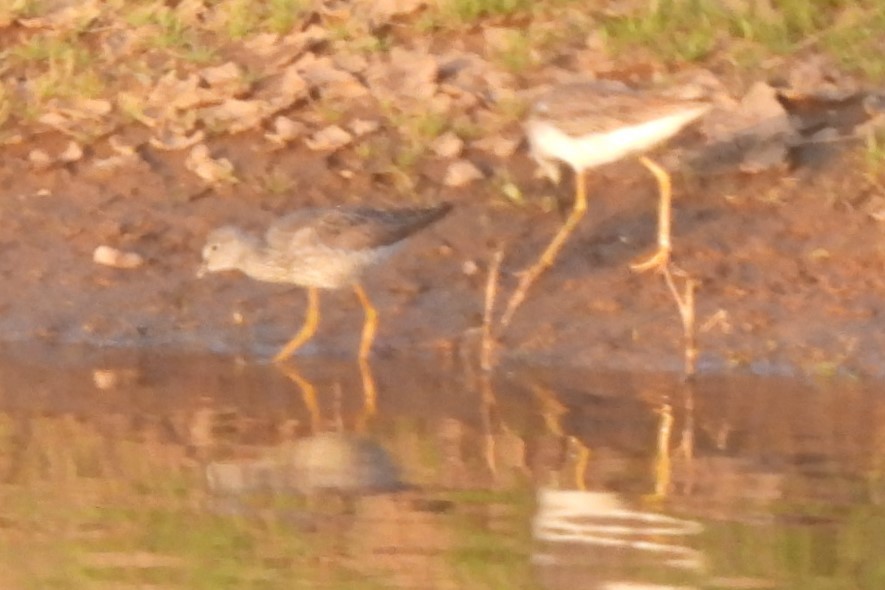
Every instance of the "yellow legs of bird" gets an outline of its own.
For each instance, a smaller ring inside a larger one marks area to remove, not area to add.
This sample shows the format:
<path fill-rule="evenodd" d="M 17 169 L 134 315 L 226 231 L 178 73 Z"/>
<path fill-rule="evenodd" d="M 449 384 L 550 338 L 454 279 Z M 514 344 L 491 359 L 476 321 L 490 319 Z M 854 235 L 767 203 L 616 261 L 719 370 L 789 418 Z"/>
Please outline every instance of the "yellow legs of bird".
<path fill-rule="evenodd" d="M 362 424 L 376 412 L 377 389 L 368 360 L 378 324 L 378 313 L 360 284 L 353 284 L 354 291 L 364 310 L 365 318 L 358 355 L 360 373 L 363 384 L 364 406 L 361 420 Z M 319 323 L 319 292 L 317 288 L 307 287 L 308 303 L 304 324 L 298 332 L 273 358 L 274 362 L 281 363 L 293 354 L 315 334 Z M 315 388 L 294 370 L 284 371 L 300 388 L 305 402 L 313 417 L 318 416 Z"/>
<path fill-rule="evenodd" d="M 310 416 L 311 433 L 316 433 L 320 431 L 322 426 L 321 412 L 318 402 L 317 390 L 313 383 L 306 378 L 291 364 L 277 364 L 278 369 L 297 386 L 301 393 L 302 400 Z M 360 372 L 363 383 L 363 391 L 364 401 L 362 410 L 356 420 L 355 427 L 356 432 L 365 432 L 367 423 L 376 414 L 376 390 L 373 376 L 368 361 L 363 358 L 360 362 Z"/>
<path fill-rule="evenodd" d="M 273 358 L 273 362 L 282 362 L 291 356 L 315 334 L 319 323 L 319 292 L 317 288 L 307 287 L 308 303 L 304 324 L 298 332 Z M 359 349 L 359 360 L 368 358 L 377 328 L 378 320 L 378 314 L 364 290 L 359 284 L 354 284 L 354 291 L 364 310 L 365 318 Z"/>
<path fill-rule="evenodd" d="M 364 290 L 359 284 L 355 284 L 353 289 L 364 309 L 365 319 L 359 350 L 358 363 L 363 384 L 364 406 L 360 425 L 361 429 L 367 420 L 376 413 L 377 391 L 368 358 L 377 328 L 378 320 L 378 314 Z"/>
<path fill-rule="evenodd" d="M 361 285 L 355 283 L 354 290 L 356 295 L 364 309 L 365 319 L 361 338 L 358 358 L 362 360 L 368 358 L 375 335 L 378 322 L 378 314 L 376 309 L 371 302 Z"/>
<path fill-rule="evenodd" d="M 308 303 L 304 324 L 298 332 L 273 358 L 273 362 L 281 362 L 288 358 L 312 337 L 316 331 L 319 321 L 319 290 L 313 287 L 307 287 Z"/>
<path fill-rule="evenodd" d="M 672 248 L 671 241 L 671 217 L 672 183 L 669 175 L 665 169 L 652 160 L 646 157 L 641 157 L 640 161 L 655 177 L 658 183 L 659 191 L 658 234 L 658 247 L 656 252 L 646 259 L 631 263 L 630 268 L 635 272 L 645 272 L 651 270 L 663 271 L 669 263 Z"/>
<path fill-rule="evenodd" d="M 541 255 L 535 264 L 523 273 L 516 289 L 510 298 L 501 320 L 501 328 L 506 327 L 510 322 L 516 310 L 524 300 L 530 287 L 546 269 L 550 267 L 563 247 L 565 242 L 585 213 L 587 208 L 586 195 L 586 179 L 584 171 L 576 171 L 576 196 L 572 211 L 559 231 Z"/>
<path fill-rule="evenodd" d="M 510 322 L 516 310 L 523 302 L 530 287 L 546 269 L 550 267 L 587 209 L 586 180 L 584 171 L 576 171 L 576 196 L 572 211 L 562 227 L 541 255 L 536 263 L 523 273 L 516 289 L 510 298 L 501 320 L 501 328 L 506 327 Z M 629 265 L 634 272 L 645 272 L 651 270 L 663 271 L 669 263 L 671 248 L 671 217 L 672 183 L 669 175 L 665 169 L 647 157 L 641 157 L 640 162 L 653 173 L 659 186 L 658 249 L 652 256 Z"/>

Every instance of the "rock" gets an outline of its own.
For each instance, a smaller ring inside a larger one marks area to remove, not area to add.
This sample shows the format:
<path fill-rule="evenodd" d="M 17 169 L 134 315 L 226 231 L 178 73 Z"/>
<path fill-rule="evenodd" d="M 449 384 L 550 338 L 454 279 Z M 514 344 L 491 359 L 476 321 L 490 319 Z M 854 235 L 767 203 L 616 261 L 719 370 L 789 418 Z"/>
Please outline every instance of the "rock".
<path fill-rule="evenodd" d="M 86 134 L 98 136 L 108 134 L 117 123 L 109 115 L 112 109 L 112 104 L 106 100 L 77 98 L 79 99 L 64 100 L 58 99 L 50 101 L 44 113 L 37 118 L 38 122 L 61 132 L 75 137 L 79 135 Z"/>
<path fill-rule="evenodd" d="M 188 135 L 176 129 L 164 127 L 157 130 L 156 134 L 149 139 L 150 145 L 158 149 L 165 151 L 175 151 L 189 148 L 198 144 L 204 140 L 205 134 L 203 130 L 198 130 L 193 133 Z"/>
<path fill-rule="evenodd" d="M 863 106 L 868 115 L 875 116 L 885 115 L 885 91 L 877 93 L 869 93 L 863 100 Z"/>
<path fill-rule="evenodd" d="M 36 170 L 44 170 L 48 168 L 53 164 L 53 160 L 47 152 L 41 149 L 32 149 L 28 155 L 28 159 L 32 166 Z"/>
<path fill-rule="evenodd" d="M 248 90 L 249 87 L 244 78 L 243 73 L 239 65 L 233 62 L 228 62 L 222 65 L 203 69 L 199 73 L 200 77 L 213 89 L 220 94 L 225 96 L 232 97 L 239 95 Z"/>
<path fill-rule="evenodd" d="M 432 141 L 429 146 L 430 150 L 438 156 L 445 158 L 450 158 L 458 156 L 462 153 L 464 146 L 464 142 L 454 133 L 450 131 L 441 135 Z"/>
<path fill-rule="evenodd" d="M 115 153 L 121 156 L 130 156 L 135 155 L 138 145 L 133 143 L 128 142 L 118 135 L 113 135 L 108 138 L 109 146 L 113 149 Z"/>
<path fill-rule="evenodd" d="M 201 178 L 212 184 L 224 182 L 237 182 L 231 162 L 225 158 L 213 159 L 210 155 L 208 148 L 205 144 L 199 144 L 192 149 L 185 161 L 186 168 L 196 174 Z"/>
<path fill-rule="evenodd" d="M 390 52 L 388 61 L 372 63 L 366 71 L 366 79 L 374 97 L 380 101 L 398 105 L 429 100 L 436 94 L 440 70 L 435 56 L 423 51 L 412 51 L 394 47 Z"/>
<path fill-rule="evenodd" d="M 233 134 L 259 127 L 270 109 L 265 101 L 259 100 L 244 100 L 229 98 L 217 105 L 202 108 L 199 112 L 199 117 L 209 128 Z"/>
<path fill-rule="evenodd" d="M 298 100 L 307 96 L 309 89 L 308 84 L 300 74 L 297 63 L 284 69 L 281 75 L 274 77 L 269 84 L 258 93 L 256 98 L 265 101 L 267 105 L 266 111 L 268 115 L 290 107 Z"/>
<path fill-rule="evenodd" d="M 90 23 L 101 15 L 102 7 L 100 0 L 87 0 L 82 2 L 62 3 L 51 3 L 47 6 L 41 6 L 41 10 L 31 12 L 40 12 L 44 15 L 27 18 L 18 18 L 17 23 L 26 28 L 42 28 L 54 30 L 72 30 L 76 28 L 86 28 Z M 11 6 L 17 6 L 14 1 Z"/>
<path fill-rule="evenodd" d="M 354 119 L 348 124 L 348 128 L 355 136 L 360 137 L 376 131 L 380 128 L 380 124 L 377 120 Z"/>
<path fill-rule="evenodd" d="M 512 156 L 518 148 L 522 140 L 520 137 L 508 137 L 494 134 L 475 141 L 471 143 L 472 147 L 501 158 L 506 158 Z"/>
<path fill-rule="evenodd" d="M 93 175 L 99 177 L 107 177 L 112 174 L 116 173 L 120 169 L 135 164 L 141 160 L 136 154 L 126 155 L 118 154 L 105 158 L 94 159 L 91 163 L 91 169 L 88 171 Z"/>
<path fill-rule="evenodd" d="M 318 58 L 310 54 L 310 59 L 302 59 L 296 64 L 301 75 L 311 87 L 319 89 L 325 99 L 333 100 L 340 99 L 351 99 L 367 95 L 369 90 L 351 73 L 334 65 L 332 58 L 326 56 Z"/>
<path fill-rule="evenodd" d="M 782 95 L 793 100 L 809 99 L 836 102 L 848 99 L 860 93 L 860 85 L 856 79 L 847 75 L 834 65 L 828 57 L 823 54 L 817 53 L 800 62 L 790 71 L 787 82 L 779 89 Z"/>
<path fill-rule="evenodd" d="M 302 136 L 307 132 L 307 128 L 303 123 L 284 116 L 279 116 L 274 119 L 274 130 L 265 134 L 266 139 L 278 145 L 283 145 Z"/>
<path fill-rule="evenodd" d="M 789 115 L 778 99 L 778 91 L 764 82 L 755 83 L 738 103 L 729 102 L 720 96 L 715 109 L 704 118 L 700 126 L 711 141 L 704 150 L 693 157 L 693 165 L 698 170 L 711 169 L 729 162 L 738 165 L 743 172 L 756 173 L 785 166 L 790 147 L 800 136 Z"/>
<path fill-rule="evenodd" d="M 452 163 L 447 169 L 444 181 L 445 186 L 452 187 L 462 187 L 476 180 L 484 178 L 482 171 L 470 161 L 462 159 Z"/>
<path fill-rule="evenodd" d="M 133 252 L 127 252 L 105 245 L 100 245 L 93 251 L 93 261 L 98 264 L 120 269 L 132 269 L 140 267 L 144 262 L 143 258 L 140 254 Z"/>
<path fill-rule="evenodd" d="M 83 156 L 83 151 L 80 145 L 74 141 L 70 141 L 65 149 L 57 158 L 58 161 L 66 163 L 74 162 L 80 160 Z"/>
<path fill-rule="evenodd" d="M 305 143 L 311 150 L 318 151 L 333 151 L 342 147 L 352 142 L 353 136 L 349 133 L 336 125 L 332 125 L 321 130 L 309 137 L 305 139 Z"/>

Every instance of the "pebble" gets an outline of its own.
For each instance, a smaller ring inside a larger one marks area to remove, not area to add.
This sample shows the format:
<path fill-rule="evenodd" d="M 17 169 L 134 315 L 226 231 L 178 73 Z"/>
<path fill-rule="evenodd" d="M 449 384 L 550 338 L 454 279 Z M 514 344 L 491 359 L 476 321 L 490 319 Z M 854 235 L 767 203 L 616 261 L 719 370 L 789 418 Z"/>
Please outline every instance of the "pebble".
<path fill-rule="evenodd" d="M 140 254 L 133 252 L 127 252 L 105 245 L 100 245 L 93 251 L 93 261 L 98 264 L 115 268 L 126 269 L 132 269 L 140 267 L 144 263 L 144 259 Z"/>

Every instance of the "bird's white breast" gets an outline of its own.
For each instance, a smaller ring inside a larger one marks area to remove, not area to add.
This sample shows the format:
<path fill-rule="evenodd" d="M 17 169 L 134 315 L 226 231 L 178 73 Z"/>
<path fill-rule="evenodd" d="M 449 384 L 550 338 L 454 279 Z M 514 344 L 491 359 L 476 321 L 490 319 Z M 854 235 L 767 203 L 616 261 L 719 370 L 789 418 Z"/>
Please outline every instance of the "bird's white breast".
<path fill-rule="evenodd" d="M 528 123 L 528 130 L 534 152 L 541 156 L 559 159 L 569 164 L 573 169 L 583 170 L 614 162 L 629 155 L 647 150 L 677 133 L 683 127 L 706 112 L 707 106 L 699 106 L 642 123 L 618 128 L 610 131 L 589 133 L 582 136 L 572 137 L 560 130 L 553 124 L 544 120 L 533 120 Z"/>

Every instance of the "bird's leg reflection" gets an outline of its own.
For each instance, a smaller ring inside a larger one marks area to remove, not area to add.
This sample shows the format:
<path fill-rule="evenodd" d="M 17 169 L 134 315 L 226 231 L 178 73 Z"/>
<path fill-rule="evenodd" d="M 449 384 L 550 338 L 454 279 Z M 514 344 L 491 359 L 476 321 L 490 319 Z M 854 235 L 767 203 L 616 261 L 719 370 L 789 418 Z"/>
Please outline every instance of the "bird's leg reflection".
<path fill-rule="evenodd" d="M 299 373 L 295 367 L 289 364 L 277 364 L 276 367 L 299 388 L 305 405 L 310 415 L 311 425 L 311 432 L 317 432 L 321 425 L 321 416 L 317 401 L 316 389 L 313 384 Z"/>
<path fill-rule="evenodd" d="M 360 303 L 364 310 L 364 324 L 361 336 L 358 358 L 362 361 L 368 358 L 377 329 L 378 321 L 378 313 L 362 286 L 357 283 L 353 287 L 355 293 Z"/>
<path fill-rule="evenodd" d="M 311 431 L 316 432 L 321 428 L 321 414 L 317 399 L 317 393 L 316 388 L 312 382 L 301 374 L 292 364 L 277 364 L 276 367 L 290 380 L 297 386 L 300 391 L 304 403 L 310 415 L 311 425 Z M 363 390 L 363 407 L 356 423 L 357 431 L 364 431 L 366 423 L 377 412 L 377 391 L 373 374 L 368 359 L 359 359 L 359 367 Z"/>
<path fill-rule="evenodd" d="M 377 390 L 372 370 L 368 358 L 359 357 L 358 362 L 363 389 L 363 407 L 360 415 L 356 422 L 356 426 L 357 432 L 363 432 L 369 419 L 375 415 L 377 411 Z"/>
<path fill-rule="evenodd" d="M 586 474 L 591 454 L 590 450 L 577 436 L 569 436 L 569 441 L 576 447 L 577 455 L 577 460 L 575 466 L 575 484 L 577 489 L 581 491 L 586 491 Z"/>
<path fill-rule="evenodd" d="M 541 407 L 541 413 L 548 430 L 558 437 L 565 438 L 567 442 L 575 447 L 577 457 L 574 469 L 574 483 L 577 490 L 586 491 L 586 474 L 591 453 L 589 448 L 576 436 L 566 434 L 562 426 L 562 417 L 568 412 L 568 408 L 557 399 L 555 393 L 547 387 L 533 386 L 532 390 Z"/>
<path fill-rule="evenodd" d="M 672 464 L 669 445 L 672 436 L 673 414 L 671 405 L 664 401 L 657 411 L 659 418 L 655 463 L 655 498 L 665 498 L 670 490 L 672 471 Z"/>
<path fill-rule="evenodd" d="M 685 416 L 679 444 L 677 450 L 685 462 L 686 468 L 686 493 L 691 493 L 694 483 L 694 472 L 693 468 L 694 446 L 694 390 L 693 381 L 688 381 L 683 390 L 684 398 L 683 407 Z"/>
<path fill-rule="evenodd" d="M 481 399 L 481 421 L 484 435 L 485 445 L 485 460 L 491 474 L 497 476 L 497 468 L 495 448 L 495 437 L 492 431 L 492 411 L 497 405 L 496 397 L 491 380 L 492 373 L 488 371 L 484 371 L 481 375 L 480 379 Z"/>
<path fill-rule="evenodd" d="M 541 414 L 547 428 L 552 433 L 560 437 L 564 436 L 561 421 L 562 416 L 567 412 L 567 408 L 558 400 L 553 392 L 545 387 L 537 386 L 533 386 L 532 391 L 534 395 L 541 407 Z"/>

